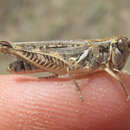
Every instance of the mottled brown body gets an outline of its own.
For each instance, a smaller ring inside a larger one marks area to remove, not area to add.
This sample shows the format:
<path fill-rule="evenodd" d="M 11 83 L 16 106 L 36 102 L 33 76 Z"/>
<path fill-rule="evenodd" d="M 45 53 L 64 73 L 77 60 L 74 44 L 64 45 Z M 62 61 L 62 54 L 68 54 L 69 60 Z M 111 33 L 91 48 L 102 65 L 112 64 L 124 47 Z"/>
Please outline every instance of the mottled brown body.
<path fill-rule="evenodd" d="M 81 75 L 84 73 L 92 73 L 94 72 L 103 70 L 107 72 L 116 79 L 119 80 L 127 98 L 129 98 L 128 94 L 125 88 L 125 87 L 117 75 L 116 72 L 120 72 L 121 70 L 124 66 L 126 62 L 129 55 L 129 43 L 127 38 L 123 36 L 118 36 L 107 39 L 103 39 L 78 41 L 51 41 L 29 42 L 11 42 L 1 41 L 0 44 L 0 52 L 2 53 L 16 56 L 18 60 L 15 62 L 9 65 L 9 71 L 11 72 L 18 73 L 22 73 L 27 72 L 25 73 L 40 72 L 44 72 L 46 71 L 52 73 L 57 76 L 61 75 L 65 75 L 68 74 L 73 80 L 78 90 L 80 91 L 80 89 L 77 83 L 74 78 L 74 75 Z"/>

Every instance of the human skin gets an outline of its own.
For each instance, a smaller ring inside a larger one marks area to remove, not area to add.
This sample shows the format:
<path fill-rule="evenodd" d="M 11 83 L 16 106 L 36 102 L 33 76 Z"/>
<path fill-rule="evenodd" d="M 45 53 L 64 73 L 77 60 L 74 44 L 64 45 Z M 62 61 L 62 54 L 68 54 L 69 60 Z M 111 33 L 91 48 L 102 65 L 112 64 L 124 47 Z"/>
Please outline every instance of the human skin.
<path fill-rule="evenodd" d="M 97 73 L 91 74 L 80 78 L 76 80 L 80 86 L 82 95 L 83 97 L 83 101 L 80 100 L 79 94 L 76 88 L 71 79 L 67 78 L 61 79 L 38 79 L 35 77 L 26 76 L 22 75 L 1 75 L 0 78 L 0 130 L 130 130 L 130 102 L 126 101 L 126 97 L 121 87 L 119 82 L 114 79 L 105 72 L 99 72 Z M 121 74 L 120 76 L 128 91 L 130 96 L 130 76 L 127 74 Z"/>

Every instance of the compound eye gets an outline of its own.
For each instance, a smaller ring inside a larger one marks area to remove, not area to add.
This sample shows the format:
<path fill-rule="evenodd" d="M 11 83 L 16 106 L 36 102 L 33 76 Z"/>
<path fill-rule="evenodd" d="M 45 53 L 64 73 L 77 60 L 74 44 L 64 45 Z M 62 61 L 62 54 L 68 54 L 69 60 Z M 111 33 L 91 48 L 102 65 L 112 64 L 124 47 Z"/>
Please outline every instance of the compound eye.
<path fill-rule="evenodd" d="M 123 37 L 119 39 L 118 42 L 120 44 L 125 43 L 129 40 L 128 39 L 127 37 Z"/>
<path fill-rule="evenodd" d="M 127 42 L 129 50 L 130 52 L 130 41 Z"/>
<path fill-rule="evenodd" d="M 0 41 L 0 45 L 3 46 L 12 48 L 11 44 L 9 42 L 5 41 Z"/>
<path fill-rule="evenodd" d="M 127 46 L 129 46 L 127 44 L 127 40 L 129 40 L 125 37 L 123 37 L 119 39 L 117 43 L 118 48 L 121 49 L 121 50 Z"/>
<path fill-rule="evenodd" d="M 118 43 L 121 44 L 123 42 L 122 39 L 119 39 Z"/>

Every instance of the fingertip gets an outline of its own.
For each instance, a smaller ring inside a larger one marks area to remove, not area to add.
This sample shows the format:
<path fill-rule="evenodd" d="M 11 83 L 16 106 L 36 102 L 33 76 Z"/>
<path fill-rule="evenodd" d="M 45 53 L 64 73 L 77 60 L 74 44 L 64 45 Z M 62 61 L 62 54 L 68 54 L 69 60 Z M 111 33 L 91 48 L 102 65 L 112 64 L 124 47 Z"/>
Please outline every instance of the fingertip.
<path fill-rule="evenodd" d="M 44 128 L 54 130 L 60 129 L 75 130 L 89 129 L 96 130 L 100 129 L 101 130 L 105 130 L 109 129 L 113 130 L 117 129 L 120 130 L 129 128 L 130 116 L 130 104 L 126 100 L 126 98 L 123 93 L 119 83 L 106 73 L 102 72 L 100 73 L 96 73 L 80 79 L 76 79 L 77 83 L 80 85 L 81 91 L 83 98 L 84 102 L 81 102 L 79 93 L 77 92 L 76 88 L 73 83 L 71 79 L 61 79 L 63 80 L 57 79 L 49 80 L 43 79 L 39 80 L 35 77 L 19 76 L 13 75 L 15 76 L 4 76 L 0 77 L 1 101 L 1 111 L 0 125 L 0 129 L 5 130 L 10 128 L 18 130 L 22 129 L 23 127 L 27 129 L 36 130 Z M 126 74 L 121 76 L 122 81 L 125 82 L 126 86 L 129 90 L 128 86 L 130 82 L 130 77 Z M 13 115 L 13 120 L 11 119 Z"/>

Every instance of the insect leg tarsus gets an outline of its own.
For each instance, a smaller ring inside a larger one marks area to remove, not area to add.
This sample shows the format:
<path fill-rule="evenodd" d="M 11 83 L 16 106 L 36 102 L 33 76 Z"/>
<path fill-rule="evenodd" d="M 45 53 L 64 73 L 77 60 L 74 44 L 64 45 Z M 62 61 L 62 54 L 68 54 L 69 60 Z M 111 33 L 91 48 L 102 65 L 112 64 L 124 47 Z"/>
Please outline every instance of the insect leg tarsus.
<path fill-rule="evenodd" d="M 83 101 L 83 97 L 81 93 L 81 90 L 79 85 L 76 81 L 72 76 L 69 76 L 73 79 L 72 80 L 76 87 L 78 92 L 79 92 L 80 100 Z"/>
<path fill-rule="evenodd" d="M 114 73 L 113 71 L 108 68 L 105 68 L 105 71 L 114 78 L 119 81 L 122 88 L 127 99 L 127 101 L 130 101 L 130 97 L 127 90 L 125 85 L 124 84 L 121 80 L 119 76 Z"/>
<path fill-rule="evenodd" d="M 79 94 L 81 102 L 82 100 L 83 102 L 83 97 L 81 93 L 81 90 L 79 85 L 76 81 L 72 74 L 70 74 L 70 68 L 67 69 L 70 79 L 71 78 Z"/>

